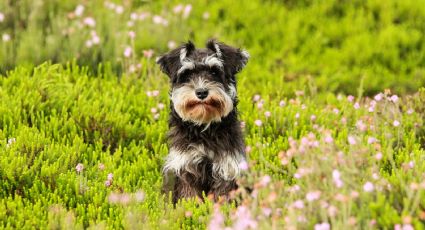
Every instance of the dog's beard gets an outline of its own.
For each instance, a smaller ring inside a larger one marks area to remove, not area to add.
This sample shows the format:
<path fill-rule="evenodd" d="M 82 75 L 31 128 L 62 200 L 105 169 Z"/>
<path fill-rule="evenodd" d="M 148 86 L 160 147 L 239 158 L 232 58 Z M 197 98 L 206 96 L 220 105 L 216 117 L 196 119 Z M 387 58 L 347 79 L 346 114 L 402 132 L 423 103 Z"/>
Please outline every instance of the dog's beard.
<path fill-rule="evenodd" d="M 189 121 L 197 125 L 208 125 L 213 122 L 220 122 L 222 118 L 227 116 L 233 109 L 233 104 L 231 96 L 228 95 L 220 84 L 199 79 L 199 80 L 184 84 L 180 87 L 173 89 L 171 97 L 175 110 L 180 117 L 185 121 Z M 209 92 L 208 97 L 203 100 L 198 99 L 195 94 L 195 88 L 206 88 Z"/>

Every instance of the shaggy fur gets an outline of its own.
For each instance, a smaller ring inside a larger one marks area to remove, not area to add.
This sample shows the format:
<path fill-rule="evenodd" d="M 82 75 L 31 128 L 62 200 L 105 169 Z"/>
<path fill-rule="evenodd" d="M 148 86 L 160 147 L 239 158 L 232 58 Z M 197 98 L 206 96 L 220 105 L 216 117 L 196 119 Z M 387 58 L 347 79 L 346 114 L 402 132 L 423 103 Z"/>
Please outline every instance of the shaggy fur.
<path fill-rule="evenodd" d="M 190 42 L 158 58 L 157 62 L 160 66 L 162 71 L 169 76 L 171 84 L 169 130 L 168 136 L 170 149 L 163 169 L 164 175 L 164 192 L 173 191 L 173 202 L 175 203 L 181 198 L 198 197 L 202 199 L 202 194 L 212 194 L 216 197 L 225 196 L 232 190 L 237 188 L 236 179 L 240 173 L 239 165 L 245 158 L 243 137 L 237 115 L 236 74 L 241 71 L 248 61 L 249 56 L 247 52 L 215 41 L 209 40 L 206 49 L 198 49 Z"/>

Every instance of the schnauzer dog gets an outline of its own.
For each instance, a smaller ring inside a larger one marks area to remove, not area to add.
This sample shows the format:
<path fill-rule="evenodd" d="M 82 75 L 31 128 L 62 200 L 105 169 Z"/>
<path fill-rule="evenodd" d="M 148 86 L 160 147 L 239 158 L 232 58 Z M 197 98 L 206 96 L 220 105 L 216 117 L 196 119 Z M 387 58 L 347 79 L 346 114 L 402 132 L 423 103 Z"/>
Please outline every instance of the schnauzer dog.
<path fill-rule="evenodd" d="M 202 199 L 202 194 L 213 195 L 216 200 L 219 196 L 227 197 L 228 193 L 238 187 L 236 180 L 241 171 L 239 167 L 240 163 L 245 161 L 244 143 L 237 110 L 236 80 L 235 75 L 242 70 L 249 60 L 249 54 L 245 51 L 229 46 L 211 39 L 206 45 L 206 49 L 196 49 L 191 41 L 158 58 L 157 62 L 163 72 L 169 76 L 171 84 L 169 130 L 168 136 L 169 144 L 169 153 L 163 168 L 164 178 L 164 192 L 173 191 L 173 202 L 175 203 L 181 198 L 198 197 Z"/>

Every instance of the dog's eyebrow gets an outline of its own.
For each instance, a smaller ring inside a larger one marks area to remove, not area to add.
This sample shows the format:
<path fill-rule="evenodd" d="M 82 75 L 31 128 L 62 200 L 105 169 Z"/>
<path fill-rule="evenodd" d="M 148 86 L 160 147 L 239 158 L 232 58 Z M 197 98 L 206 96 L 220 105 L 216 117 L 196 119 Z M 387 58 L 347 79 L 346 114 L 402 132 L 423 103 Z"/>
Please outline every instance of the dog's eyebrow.
<path fill-rule="evenodd" d="M 215 56 L 217 55 L 210 55 L 212 56 L 207 56 L 204 60 L 203 58 L 203 63 L 208 66 L 211 67 L 215 66 L 216 67 L 221 68 L 219 69 L 223 69 L 223 64 L 222 60 L 218 57 Z"/>

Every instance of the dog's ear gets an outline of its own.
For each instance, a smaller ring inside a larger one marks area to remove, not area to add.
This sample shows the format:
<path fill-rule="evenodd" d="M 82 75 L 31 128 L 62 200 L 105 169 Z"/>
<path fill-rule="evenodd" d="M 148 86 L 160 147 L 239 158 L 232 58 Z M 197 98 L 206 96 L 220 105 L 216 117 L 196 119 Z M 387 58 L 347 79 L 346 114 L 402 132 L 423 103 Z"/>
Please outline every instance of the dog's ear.
<path fill-rule="evenodd" d="M 212 39 L 207 42 L 206 47 L 216 53 L 217 56 L 222 60 L 223 60 L 224 67 L 226 72 L 232 75 L 234 75 L 241 71 L 245 66 L 247 64 L 248 60 L 250 57 L 249 53 L 245 50 L 240 50 L 242 49 L 232 47 L 225 44 Z"/>
<path fill-rule="evenodd" d="M 194 44 L 190 41 L 189 41 L 185 44 L 184 44 L 177 48 L 159 57 L 156 61 L 156 63 L 160 65 L 160 67 L 161 71 L 168 75 L 171 78 L 176 75 L 178 71 L 182 66 L 187 56 L 195 50 L 195 48 Z"/>

